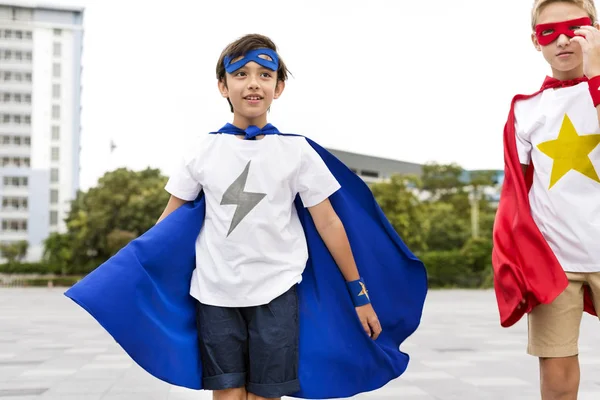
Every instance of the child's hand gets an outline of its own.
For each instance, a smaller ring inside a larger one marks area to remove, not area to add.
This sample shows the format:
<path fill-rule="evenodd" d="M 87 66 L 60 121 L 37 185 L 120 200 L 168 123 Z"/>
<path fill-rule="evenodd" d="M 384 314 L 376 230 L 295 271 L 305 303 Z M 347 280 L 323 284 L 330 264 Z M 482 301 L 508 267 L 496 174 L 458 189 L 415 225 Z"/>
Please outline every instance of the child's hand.
<path fill-rule="evenodd" d="M 583 26 L 573 32 L 577 35 L 583 35 L 571 38 L 571 41 L 577 42 L 581 46 L 583 55 L 583 73 L 590 79 L 596 76 L 600 75 L 600 31 L 594 27 L 590 26 Z"/>
<path fill-rule="evenodd" d="M 375 341 L 381 333 L 382 329 L 377 316 L 371 304 L 367 304 L 359 307 L 356 307 L 356 311 L 366 333 Z"/>

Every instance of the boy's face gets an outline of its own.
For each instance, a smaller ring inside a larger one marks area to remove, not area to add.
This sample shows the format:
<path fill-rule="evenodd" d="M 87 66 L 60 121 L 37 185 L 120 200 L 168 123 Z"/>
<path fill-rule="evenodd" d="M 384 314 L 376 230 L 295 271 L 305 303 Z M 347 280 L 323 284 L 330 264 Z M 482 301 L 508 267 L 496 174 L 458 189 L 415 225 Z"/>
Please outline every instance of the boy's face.
<path fill-rule="evenodd" d="M 234 110 L 234 120 L 241 124 L 260 125 L 266 124 L 266 114 L 273 100 L 279 98 L 284 88 L 284 81 L 277 81 L 277 72 L 264 67 L 253 61 L 251 61 L 232 73 L 226 73 L 225 82 L 219 81 L 219 89 L 223 97 L 229 98 Z M 270 56 L 262 55 L 259 57 L 270 60 Z M 243 57 L 231 61 L 234 63 Z"/>
<path fill-rule="evenodd" d="M 534 45 L 537 50 L 542 52 L 543 56 L 550 65 L 553 71 L 555 77 L 568 79 L 582 74 L 583 57 L 580 45 L 575 42 L 571 42 L 571 38 L 567 34 L 562 33 L 553 41 L 549 43 L 540 44 L 540 40 L 544 42 L 543 38 L 538 38 L 535 32 L 532 35 L 532 40 Z M 544 7 L 540 13 L 537 21 L 537 25 L 551 24 L 579 19 L 589 17 L 586 11 L 574 4 L 566 2 L 554 2 Z M 549 25 L 542 34 L 550 36 L 555 32 L 554 28 L 561 29 L 560 25 L 553 27 Z M 579 28 L 574 23 L 572 27 L 571 25 L 562 27 L 572 30 Z"/>

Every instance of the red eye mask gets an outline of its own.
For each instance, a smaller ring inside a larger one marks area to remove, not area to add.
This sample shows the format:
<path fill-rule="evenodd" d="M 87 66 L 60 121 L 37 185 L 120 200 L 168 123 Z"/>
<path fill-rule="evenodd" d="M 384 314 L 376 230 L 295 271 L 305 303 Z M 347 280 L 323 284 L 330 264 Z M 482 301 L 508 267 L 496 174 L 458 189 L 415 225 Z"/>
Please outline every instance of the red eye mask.
<path fill-rule="evenodd" d="M 567 21 L 535 25 L 535 33 L 539 44 L 543 46 L 548 45 L 557 39 L 562 33 L 571 38 L 575 36 L 574 30 L 577 30 L 580 26 L 591 25 L 593 21 L 588 17 L 581 18 Z"/>

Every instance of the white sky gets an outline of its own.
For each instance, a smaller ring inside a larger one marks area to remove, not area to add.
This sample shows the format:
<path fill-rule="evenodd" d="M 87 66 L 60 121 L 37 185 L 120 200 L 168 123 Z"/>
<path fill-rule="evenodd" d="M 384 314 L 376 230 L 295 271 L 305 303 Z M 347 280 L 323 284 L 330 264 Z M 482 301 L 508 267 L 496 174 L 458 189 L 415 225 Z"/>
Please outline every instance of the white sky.
<path fill-rule="evenodd" d="M 168 174 L 184 138 L 196 132 L 209 132 L 232 120 L 227 104 L 216 89 L 215 64 L 222 49 L 231 41 L 247 33 L 264 33 L 273 39 L 294 76 L 290 80 L 282 97 L 274 103 L 269 121 L 285 132 L 301 133 L 327 147 L 414 162 L 456 162 L 469 169 L 503 168 L 502 132 L 512 95 L 537 90 L 550 69 L 530 42 L 529 14 L 533 0 L 398 0 L 218 1 L 174 0 L 164 2 L 133 0 L 52 0 L 52 4 L 85 5 L 83 66 L 82 159 L 81 189 L 92 187 L 104 172 L 122 166 L 137 169 L 156 166 Z M 110 157 L 109 144 L 112 138 L 119 147 Z"/>

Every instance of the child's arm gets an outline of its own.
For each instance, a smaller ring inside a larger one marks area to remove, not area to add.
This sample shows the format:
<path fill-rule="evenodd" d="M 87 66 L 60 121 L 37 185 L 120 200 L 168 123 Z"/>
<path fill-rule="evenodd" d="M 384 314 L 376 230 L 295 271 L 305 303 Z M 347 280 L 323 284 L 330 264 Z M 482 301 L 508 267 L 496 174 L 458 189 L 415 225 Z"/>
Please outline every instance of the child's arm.
<path fill-rule="evenodd" d="M 187 202 L 187 201 L 171 195 L 171 196 L 162 214 L 159 218 L 157 222 L 157 224 L 165 218 L 171 213 Z"/>
<path fill-rule="evenodd" d="M 315 206 L 308 208 L 318 232 L 328 248 L 346 281 L 351 281 L 358 280 L 360 277 L 343 224 L 337 215 L 328 199 Z"/>
<path fill-rule="evenodd" d="M 328 199 L 314 206 L 308 208 L 314 222 L 317 230 L 338 266 L 342 274 L 347 282 L 355 281 L 361 278 L 360 277 L 343 224 L 330 203 L 329 199 Z M 370 303 L 355 308 L 363 327 L 369 336 L 376 340 L 382 330 L 376 314 Z"/>
<path fill-rule="evenodd" d="M 573 32 L 577 35 L 570 40 L 578 43 L 581 47 L 583 55 L 583 70 L 584 74 L 589 80 L 589 88 L 592 99 L 596 108 L 598 118 L 600 122 L 600 84 L 599 80 L 600 74 L 600 33 L 598 24 L 596 23 L 592 26 L 583 26 Z"/>

